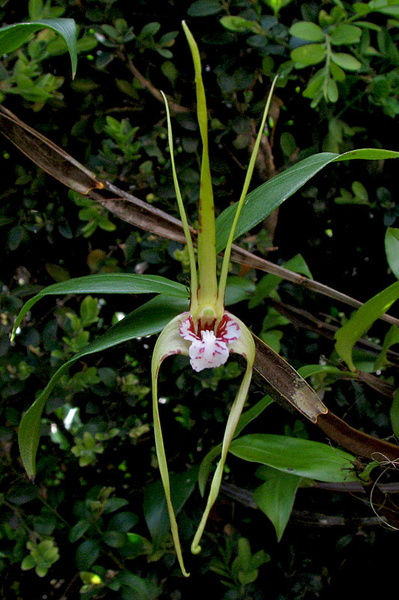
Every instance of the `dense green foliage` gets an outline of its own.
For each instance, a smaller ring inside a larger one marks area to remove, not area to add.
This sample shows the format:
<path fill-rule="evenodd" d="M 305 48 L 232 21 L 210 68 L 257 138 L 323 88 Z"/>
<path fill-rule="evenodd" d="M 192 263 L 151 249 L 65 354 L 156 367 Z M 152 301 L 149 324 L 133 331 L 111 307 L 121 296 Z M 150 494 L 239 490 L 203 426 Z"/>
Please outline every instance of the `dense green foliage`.
<path fill-rule="evenodd" d="M 384 529 L 369 504 L 348 496 L 339 483 L 313 484 L 308 478 L 324 479 L 301 469 L 281 477 L 258 458 L 264 444 L 296 441 L 327 442 L 324 433 L 265 398 L 262 384 L 253 383 L 247 408 L 259 405 L 259 415 L 244 431 L 259 436 L 255 463 L 242 461 L 243 443 L 238 440 L 229 459 L 224 494 L 214 510 L 200 556 L 190 559 L 191 580 L 181 578 L 171 543 L 154 451 L 150 405 L 150 363 L 154 337 L 142 337 L 92 357 L 83 357 L 61 377 L 46 406 L 35 483 L 29 482 L 21 466 L 16 439 L 20 418 L 57 369 L 99 335 L 143 303 L 141 295 L 78 294 L 46 298 L 32 308 L 11 347 L 8 334 L 24 301 L 44 286 L 88 274 L 137 273 L 166 276 L 187 285 L 187 258 L 184 247 L 117 220 L 88 198 L 69 191 L 43 173 L 1 137 L 1 318 L 0 375 L 1 503 L 0 548 L 1 596 L 8 599 L 42 597 L 139 599 L 202 597 L 204 589 L 216 598 L 326 598 L 351 591 L 347 576 L 369 593 L 368 572 L 383 576 L 394 562 L 385 546 L 397 533 Z M 395 2 L 345 3 L 204 0 L 179 2 L 105 0 L 2 2 L 0 12 L 2 25 L 47 19 L 73 18 L 78 26 L 78 68 L 74 80 L 66 42 L 52 29 L 40 29 L 3 56 L 0 66 L 0 99 L 6 107 L 101 176 L 171 214 L 177 215 L 167 146 L 165 113 L 158 89 L 169 96 L 176 140 L 178 173 L 191 221 L 195 223 L 198 192 L 198 132 L 195 117 L 191 62 L 180 26 L 186 18 L 201 48 L 210 116 L 210 146 L 217 205 L 220 213 L 237 198 L 271 78 L 280 74 L 268 131 L 259 157 L 254 186 L 316 152 L 343 152 L 362 147 L 397 149 L 399 5 Z M 336 349 L 332 337 L 354 310 L 334 299 L 244 266 L 232 265 L 231 297 L 235 312 L 260 336 L 306 376 L 330 409 L 354 426 L 384 440 L 398 435 L 397 356 L 391 349 L 399 340 L 396 328 L 380 322 L 368 334 L 368 327 L 397 299 L 398 251 L 396 180 L 397 160 L 339 162 L 331 165 L 262 224 L 240 239 L 241 246 L 365 302 L 359 323 L 340 330 Z M 219 369 L 193 374 L 184 358 L 175 357 L 161 373 L 162 415 L 178 509 L 183 540 L 190 540 L 203 507 L 195 478 L 201 461 L 219 441 L 243 365 L 234 359 Z M 395 485 L 393 468 L 381 480 Z M 370 485 L 366 494 L 356 489 L 363 500 L 373 500 Z M 347 367 L 361 370 L 360 381 Z M 381 595 L 387 576 L 376 585 Z M 363 335 L 363 345 L 351 347 Z"/>

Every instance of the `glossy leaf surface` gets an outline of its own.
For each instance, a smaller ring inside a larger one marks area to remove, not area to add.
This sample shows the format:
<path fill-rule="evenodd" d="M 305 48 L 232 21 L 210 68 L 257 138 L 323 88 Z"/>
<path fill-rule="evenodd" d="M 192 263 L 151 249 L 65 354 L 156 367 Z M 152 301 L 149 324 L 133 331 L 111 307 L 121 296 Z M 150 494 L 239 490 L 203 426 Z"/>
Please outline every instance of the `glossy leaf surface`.
<path fill-rule="evenodd" d="M 347 322 L 336 332 L 335 336 L 336 342 L 335 347 L 338 354 L 346 363 L 351 371 L 355 371 L 356 367 L 353 360 L 352 354 L 354 346 L 361 337 L 381 315 L 387 312 L 394 302 L 398 300 L 399 296 L 399 282 L 396 282 L 373 297 L 357 310 Z"/>
<path fill-rule="evenodd" d="M 346 160 L 360 159 L 371 160 L 381 160 L 391 158 L 399 158 L 399 152 L 376 149 L 361 149 L 339 154 L 325 152 L 316 154 L 305 159 L 274 177 L 254 190 L 246 197 L 235 233 L 235 239 L 250 230 L 262 221 L 287 199 L 295 193 L 313 177 L 325 167 L 331 163 Z M 226 244 L 236 208 L 236 205 L 230 205 L 218 218 L 216 222 L 217 242 L 217 252 L 222 251 Z"/>
<path fill-rule="evenodd" d="M 132 294 L 155 293 L 180 298 L 188 298 L 188 293 L 185 287 L 181 284 L 170 280 L 161 276 L 141 274 L 108 273 L 108 274 L 90 275 L 53 284 L 45 288 L 25 303 L 16 320 L 13 328 L 14 332 L 21 322 L 28 311 L 41 299 L 49 295 L 72 294 Z"/>
<path fill-rule="evenodd" d="M 264 474 L 265 482 L 254 491 L 254 500 L 271 521 L 275 529 L 278 541 L 282 540 L 281 539 L 291 514 L 294 503 L 297 490 L 301 482 L 301 478 L 297 476 L 274 469 L 264 467 Z"/>
<path fill-rule="evenodd" d="M 77 28 L 74 20 L 67 18 L 55 18 L 53 19 L 45 19 L 9 25 L 0 28 L 0 55 L 9 53 L 21 47 L 29 38 L 32 34 L 45 28 L 51 29 L 61 36 L 66 43 L 71 60 L 73 78 L 75 74 L 77 66 L 77 50 L 76 46 L 77 36 Z"/>
<path fill-rule="evenodd" d="M 359 480 L 353 468 L 354 457 L 344 451 L 321 443 L 293 437 L 270 434 L 251 434 L 234 440 L 231 445 L 230 452 L 241 459 L 266 465 L 290 474 L 328 482 L 342 482 Z"/>

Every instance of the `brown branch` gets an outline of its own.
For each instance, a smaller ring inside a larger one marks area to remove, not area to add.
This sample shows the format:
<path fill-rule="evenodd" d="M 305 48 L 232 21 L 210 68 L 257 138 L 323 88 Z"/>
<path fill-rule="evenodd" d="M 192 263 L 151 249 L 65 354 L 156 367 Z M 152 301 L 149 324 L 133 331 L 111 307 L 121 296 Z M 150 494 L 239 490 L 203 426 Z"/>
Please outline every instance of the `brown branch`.
<path fill-rule="evenodd" d="M 358 517 L 351 518 L 334 515 L 326 515 L 310 511 L 294 509 L 291 514 L 289 524 L 296 525 L 326 528 L 327 527 L 349 527 L 380 526 L 384 524 L 384 520 L 380 516 L 357 518 Z M 252 510 L 260 510 L 253 497 L 253 493 L 247 489 L 241 488 L 233 484 L 224 483 L 220 486 L 222 494 L 232 500 Z M 336 493 L 347 493 L 361 495 L 368 494 L 370 490 L 365 490 L 361 482 L 339 483 L 335 483 L 313 482 L 312 486 L 307 490 L 321 490 L 330 491 Z M 391 484 L 382 484 L 378 486 L 380 493 L 384 496 L 399 493 L 399 483 L 393 483 Z"/>

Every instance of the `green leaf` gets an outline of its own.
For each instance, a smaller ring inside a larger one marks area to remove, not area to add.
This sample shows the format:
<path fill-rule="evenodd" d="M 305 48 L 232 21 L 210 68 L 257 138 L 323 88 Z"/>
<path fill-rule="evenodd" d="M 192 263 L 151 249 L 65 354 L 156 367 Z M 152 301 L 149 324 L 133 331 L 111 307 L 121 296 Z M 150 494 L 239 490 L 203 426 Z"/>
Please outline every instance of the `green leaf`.
<path fill-rule="evenodd" d="M 290 517 L 294 503 L 297 490 L 301 482 L 301 477 L 266 467 L 262 471 L 265 475 L 266 481 L 259 487 L 255 489 L 253 497 L 258 506 L 267 516 L 272 522 L 276 532 L 277 540 L 280 541 Z"/>
<path fill-rule="evenodd" d="M 334 63 L 343 69 L 351 71 L 358 71 L 362 66 L 360 62 L 353 56 L 349 54 L 345 53 L 332 53 L 331 58 Z"/>
<path fill-rule="evenodd" d="M 67 46 L 71 59 L 72 73 L 72 77 L 75 76 L 77 65 L 77 28 L 74 20 L 67 18 L 57 18 L 55 19 L 45 19 L 10 25 L 0 28 L 0 55 L 12 52 L 22 46 L 29 38 L 35 32 L 46 28 L 50 28 L 63 38 Z"/>
<path fill-rule="evenodd" d="M 36 562 L 32 556 L 30 555 L 26 555 L 28 556 L 25 556 L 21 563 L 21 570 L 25 571 L 33 568 L 36 566 Z"/>
<path fill-rule="evenodd" d="M 396 282 L 369 300 L 355 312 L 347 322 L 336 332 L 335 337 L 336 341 L 335 348 L 340 357 L 345 361 L 351 371 L 356 371 L 356 367 L 353 361 L 352 354 L 353 348 L 356 343 L 366 331 L 370 328 L 373 323 L 389 310 L 392 305 L 399 297 L 399 282 Z"/>
<path fill-rule="evenodd" d="M 78 540 L 85 535 L 85 534 L 92 524 L 90 521 L 86 520 L 80 520 L 70 529 L 69 534 L 69 541 L 73 543 L 74 542 Z"/>
<path fill-rule="evenodd" d="M 362 32 L 361 28 L 353 25 L 342 23 L 337 26 L 334 30 L 330 38 L 332 44 L 337 45 L 358 43 L 360 40 Z"/>
<path fill-rule="evenodd" d="M 248 21 L 248 20 L 238 16 L 225 16 L 220 19 L 220 22 L 227 30 L 235 32 L 256 31 L 259 29 L 259 24 L 255 21 Z"/>
<path fill-rule="evenodd" d="M 321 27 L 316 24 L 311 22 L 302 21 L 294 24 L 289 30 L 289 32 L 291 35 L 310 42 L 320 42 L 325 39 L 325 35 Z"/>
<path fill-rule="evenodd" d="M 331 102 L 335 102 L 338 100 L 339 94 L 337 85 L 335 80 L 329 77 L 328 76 L 326 83 L 326 99 Z"/>
<path fill-rule="evenodd" d="M 87 571 L 94 563 L 97 559 L 100 553 L 100 545 L 99 541 L 92 539 L 88 539 L 81 543 L 78 547 L 76 551 L 75 559 L 76 567 L 79 571 Z"/>
<path fill-rule="evenodd" d="M 126 511 L 124 512 L 119 512 L 113 516 L 110 520 L 108 524 L 108 530 L 117 531 L 125 533 L 129 532 L 138 522 L 139 520 L 138 516 L 134 513 Z"/>
<path fill-rule="evenodd" d="M 249 302 L 249 308 L 252 308 L 260 304 L 264 298 L 268 297 L 271 293 L 279 284 L 284 278 L 272 274 L 268 274 L 263 277 L 257 285 L 255 292 Z M 283 263 L 284 268 L 296 273 L 299 273 L 310 279 L 313 278 L 308 266 L 306 262 L 301 254 L 297 254 L 291 259 Z"/>
<path fill-rule="evenodd" d="M 18 436 L 21 457 L 28 476 L 33 479 L 36 471 L 35 464 L 36 455 L 39 442 L 42 412 L 47 400 L 56 384 L 65 372 L 78 360 L 83 357 L 112 347 L 135 338 L 153 334 L 161 331 L 171 319 L 188 308 L 188 300 L 159 295 L 136 310 L 112 327 L 103 335 L 96 339 L 60 367 L 53 376 L 47 385 L 24 415 L 20 424 Z"/>
<path fill-rule="evenodd" d="M 189 16 L 196 17 L 202 17 L 211 15 L 219 13 L 222 9 L 222 7 L 218 0 L 197 0 L 188 8 L 187 12 Z"/>
<path fill-rule="evenodd" d="M 376 371 L 385 366 L 390 364 L 390 363 L 387 357 L 387 353 L 392 346 L 399 343 L 399 328 L 393 325 L 388 331 L 384 338 L 382 349 L 375 362 L 373 369 Z"/>
<path fill-rule="evenodd" d="M 326 69 L 327 68 L 323 67 L 318 70 L 310 80 L 307 86 L 303 92 L 303 96 L 307 98 L 321 98 L 323 91 L 323 89 L 327 75 Z"/>
<path fill-rule="evenodd" d="M 255 290 L 255 284 L 249 279 L 243 277 L 237 276 L 230 276 L 227 280 L 227 284 L 225 298 L 225 306 L 230 306 L 236 303 L 249 299 Z"/>
<path fill-rule="evenodd" d="M 72 279 L 51 285 L 42 290 L 27 302 L 25 304 L 18 315 L 13 328 L 13 338 L 16 330 L 19 326 L 27 312 L 33 307 L 36 302 L 48 295 L 71 294 L 136 294 L 151 293 L 162 294 L 178 298 L 183 298 L 188 297 L 188 290 L 181 284 L 160 276 L 152 275 L 121 273 L 109 273 L 107 274 L 91 275 Z"/>
<path fill-rule="evenodd" d="M 399 229 L 395 228 L 389 227 L 386 232 L 385 239 L 385 250 L 389 267 L 397 279 L 399 279 Z"/>
<path fill-rule="evenodd" d="M 251 192 L 246 198 L 235 233 L 235 239 L 250 230 L 261 222 L 288 198 L 296 192 L 325 167 L 333 162 L 356 159 L 375 160 L 381 160 L 391 158 L 399 158 L 399 152 L 380 149 L 359 149 L 340 154 L 326 152 L 317 154 L 303 160 L 274 177 Z M 216 222 L 217 251 L 220 252 L 225 248 L 237 206 L 233 204 L 220 214 Z"/>
<path fill-rule="evenodd" d="M 320 44 L 307 44 L 294 49 L 291 53 L 291 59 L 299 66 L 303 67 L 317 64 L 325 60 L 326 56 L 326 49 L 324 45 Z"/>
<path fill-rule="evenodd" d="M 122 548 L 126 543 L 128 539 L 126 533 L 118 531 L 112 530 L 108 530 L 103 533 L 102 540 L 104 543 L 113 548 Z"/>
<path fill-rule="evenodd" d="M 356 375 L 343 370 L 331 365 L 312 364 L 314 365 L 306 365 L 298 369 L 298 373 L 305 379 L 320 374 L 330 375 L 339 378 L 347 378 L 356 377 Z"/>
<path fill-rule="evenodd" d="M 330 72 L 331 76 L 336 80 L 334 81 L 340 82 L 344 81 L 346 78 L 346 73 L 342 70 L 343 69 L 333 62 L 331 62 L 330 65 Z"/>
<path fill-rule="evenodd" d="M 230 447 L 230 452 L 241 459 L 266 465 L 290 474 L 327 482 L 337 482 L 354 481 L 358 479 L 353 467 L 354 457 L 340 449 L 321 443 L 292 437 L 269 434 L 251 434 L 234 440 Z"/>
<path fill-rule="evenodd" d="M 370 5 L 363 2 L 354 2 L 353 7 L 354 11 L 360 16 L 364 16 L 373 10 Z"/>
<path fill-rule="evenodd" d="M 396 0 L 371 0 L 368 4 L 371 10 L 377 12 L 391 16 L 395 17 L 399 17 L 399 6 Z"/>

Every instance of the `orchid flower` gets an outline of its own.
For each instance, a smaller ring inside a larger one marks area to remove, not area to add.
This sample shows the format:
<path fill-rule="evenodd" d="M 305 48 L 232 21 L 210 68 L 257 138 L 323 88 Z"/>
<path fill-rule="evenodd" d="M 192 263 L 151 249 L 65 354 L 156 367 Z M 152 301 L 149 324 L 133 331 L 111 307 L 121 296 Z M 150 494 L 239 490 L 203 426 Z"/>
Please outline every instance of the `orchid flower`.
<path fill-rule="evenodd" d="M 188 577 L 183 560 L 176 518 L 171 499 L 170 482 L 159 414 L 157 384 L 160 367 L 165 358 L 172 355 L 181 354 L 189 357 L 191 366 L 197 372 L 207 368 L 214 368 L 225 364 L 231 353 L 241 354 L 246 360 L 246 369 L 227 421 L 221 451 L 221 455 L 212 479 L 204 512 L 191 546 L 191 551 L 195 554 L 201 552 L 200 541 L 211 509 L 219 493 L 228 450 L 245 403 L 251 379 L 255 353 L 255 346 L 251 333 L 242 321 L 224 309 L 224 299 L 232 244 L 237 223 L 249 186 L 275 83 L 274 81 L 268 98 L 261 125 L 252 154 L 244 184 L 223 258 L 219 280 L 217 274 L 216 238 L 213 193 L 208 148 L 207 106 L 202 78 L 200 57 L 197 45 L 187 26 L 183 21 L 183 27 L 190 49 L 194 64 L 198 122 L 202 144 L 197 245 L 197 260 L 177 178 L 173 150 L 173 141 L 169 108 L 164 94 L 168 128 L 168 139 L 176 198 L 187 244 L 191 281 L 191 294 L 189 311 L 182 313 L 169 322 L 158 337 L 154 348 L 152 362 L 152 389 L 155 439 L 156 450 L 171 526 L 171 531 L 178 560 L 183 574 Z"/>

